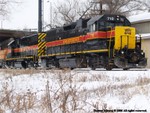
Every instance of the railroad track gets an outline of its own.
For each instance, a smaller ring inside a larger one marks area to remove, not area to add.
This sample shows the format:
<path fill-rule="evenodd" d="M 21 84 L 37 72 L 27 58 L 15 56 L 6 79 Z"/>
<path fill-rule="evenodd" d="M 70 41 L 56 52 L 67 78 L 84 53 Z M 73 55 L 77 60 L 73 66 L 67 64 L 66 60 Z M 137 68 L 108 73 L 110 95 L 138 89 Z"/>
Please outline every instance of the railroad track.
<path fill-rule="evenodd" d="M 53 70 L 57 71 L 58 69 L 58 71 L 65 70 L 72 70 L 68 68 L 62 69 L 52 68 L 52 69 L 38 68 L 35 69 L 35 68 L 28 69 L 30 68 L 25 69 L 21 68 L 22 69 L 17 68 L 13 69 L 9 68 L 7 69 L 0 69 L 2 71 L 3 70 L 7 71 L 5 70 L 13 70 L 11 71 L 16 70 L 23 71 L 27 70 L 25 71 L 29 70 L 33 70 L 37 71 L 35 70 L 40 71 L 40 70 L 43 71 L 49 71 Z M 95 70 L 90 69 L 92 68 L 75 68 L 77 69 L 73 69 L 73 71 L 78 71 L 76 72 L 81 71 L 81 72 L 84 71 L 82 72 L 89 71 L 108 71 L 108 70 L 102 68 L 98 68 Z M 119 69 L 115 68 L 117 69 L 113 69 L 109 71 L 148 71 L 150 69 L 131 69 L 127 70 Z"/>
<path fill-rule="evenodd" d="M 115 69 L 109 70 L 112 71 L 148 71 L 150 69 L 132 69 L 126 70 L 114 68 Z M 82 69 L 78 68 L 73 70 L 78 71 L 91 71 L 91 69 L 89 68 L 80 68 Z M 103 68 L 98 68 L 95 70 L 92 71 L 109 71 Z"/>

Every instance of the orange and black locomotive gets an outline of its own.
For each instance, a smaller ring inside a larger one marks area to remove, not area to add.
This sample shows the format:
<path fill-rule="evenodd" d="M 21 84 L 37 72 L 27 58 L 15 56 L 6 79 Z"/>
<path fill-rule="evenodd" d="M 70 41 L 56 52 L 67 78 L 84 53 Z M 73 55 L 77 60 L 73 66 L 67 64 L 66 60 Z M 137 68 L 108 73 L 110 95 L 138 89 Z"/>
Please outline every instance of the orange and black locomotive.
<path fill-rule="evenodd" d="M 65 25 L 61 27 L 53 28 L 46 32 L 14 39 L 10 39 L 0 44 L 1 48 L 0 53 L 0 66 L 3 67 L 24 68 L 37 67 L 50 68 L 54 67 L 61 68 L 84 68 L 89 67 L 93 69 L 100 68 L 105 68 L 110 71 L 113 68 L 120 68 L 124 69 L 137 68 L 144 68 L 147 63 L 147 59 L 145 58 L 145 54 L 141 49 L 141 37 L 136 37 L 136 33 L 135 28 L 131 27 L 130 28 L 131 24 L 126 17 L 119 15 L 110 15 L 101 15 L 86 19 L 80 19 L 68 25 Z"/>

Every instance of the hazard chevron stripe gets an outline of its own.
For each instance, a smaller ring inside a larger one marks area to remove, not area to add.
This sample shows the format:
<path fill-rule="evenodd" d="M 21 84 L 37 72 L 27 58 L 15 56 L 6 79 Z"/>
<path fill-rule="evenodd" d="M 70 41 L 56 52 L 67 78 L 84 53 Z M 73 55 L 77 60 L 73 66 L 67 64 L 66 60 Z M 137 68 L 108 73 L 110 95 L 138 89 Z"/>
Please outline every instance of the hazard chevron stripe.
<path fill-rule="evenodd" d="M 45 55 L 46 51 L 45 52 L 46 44 L 46 40 L 45 42 L 46 34 L 47 33 L 38 33 L 38 56 L 40 56 Z"/>

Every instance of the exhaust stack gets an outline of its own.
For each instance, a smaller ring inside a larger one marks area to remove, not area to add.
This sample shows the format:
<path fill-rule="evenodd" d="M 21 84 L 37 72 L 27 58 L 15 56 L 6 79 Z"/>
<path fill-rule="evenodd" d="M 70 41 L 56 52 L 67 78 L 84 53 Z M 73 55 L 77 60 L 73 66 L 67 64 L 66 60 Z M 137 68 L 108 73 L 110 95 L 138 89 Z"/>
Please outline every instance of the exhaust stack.
<path fill-rule="evenodd" d="M 42 31 L 42 15 L 43 17 L 42 12 L 42 0 L 39 0 L 38 3 L 38 32 L 41 33 Z"/>

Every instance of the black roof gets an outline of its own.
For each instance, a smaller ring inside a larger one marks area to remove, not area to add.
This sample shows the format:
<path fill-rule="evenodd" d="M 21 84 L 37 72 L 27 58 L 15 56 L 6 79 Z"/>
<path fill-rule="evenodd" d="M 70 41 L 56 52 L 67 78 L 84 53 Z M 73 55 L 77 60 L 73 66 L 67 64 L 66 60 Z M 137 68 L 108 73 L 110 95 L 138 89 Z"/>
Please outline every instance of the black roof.
<path fill-rule="evenodd" d="M 103 17 L 103 15 L 98 15 L 96 16 L 91 18 L 87 23 L 87 25 L 90 25 L 94 23 Z"/>

